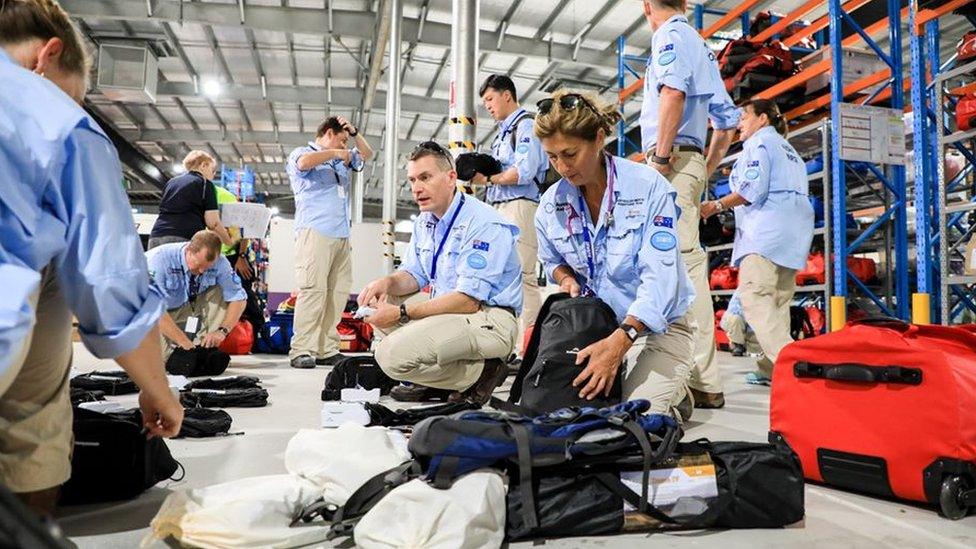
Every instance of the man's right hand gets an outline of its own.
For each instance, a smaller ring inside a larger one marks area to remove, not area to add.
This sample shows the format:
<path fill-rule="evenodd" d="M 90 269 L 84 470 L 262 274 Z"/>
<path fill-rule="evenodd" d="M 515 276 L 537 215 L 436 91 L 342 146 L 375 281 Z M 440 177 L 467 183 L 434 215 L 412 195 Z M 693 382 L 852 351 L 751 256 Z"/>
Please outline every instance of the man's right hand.
<path fill-rule="evenodd" d="M 342 149 L 335 151 L 335 156 L 343 161 L 347 165 L 351 164 L 352 153 L 350 150 Z"/>
<path fill-rule="evenodd" d="M 189 338 L 184 338 L 184 341 L 178 342 L 178 346 L 182 349 L 187 351 L 195 349 L 195 345 Z"/>
<path fill-rule="evenodd" d="M 159 437 L 166 438 L 174 437 L 179 433 L 183 419 L 184 413 L 183 407 L 167 385 L 147 390 L 142 390 L 139 394 L 139 404 L 143 419 L 144 426 L 148 431 L 147 438 Z"/>
<path fill-rule="evenodd" d="M 379 302 L 386 302 L 389 293 L 390 283 L 389 277 L 383 277 L 372 282 L 366 285 L 363 290 L 359 294 L 357 300 L 359 306 L 372 306 Z"/>

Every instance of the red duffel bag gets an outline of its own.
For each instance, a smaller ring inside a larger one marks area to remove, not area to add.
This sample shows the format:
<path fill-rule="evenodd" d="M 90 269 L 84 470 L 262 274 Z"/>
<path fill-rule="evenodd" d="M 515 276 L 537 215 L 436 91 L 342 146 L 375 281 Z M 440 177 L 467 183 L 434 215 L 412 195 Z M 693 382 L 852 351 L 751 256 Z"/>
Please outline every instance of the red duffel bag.
<path fill-rule="evenodd" d="M 869 258 L 848 257 L 847 262 L 849 273 L 861 281 L 867 283 L 877 279 L 877 269 L 875 261 Z"/>
<path fill-rule="evenodd" d="M 340 339 L 340 350 L 346 352 L 364 352 L 369 350 L 373 339 L 373 326 L 362 320 L 354 318 L 353 313 L 347 312 L 343 312 L 341 320 L 337 327 L 337 329 Z"/>
<path fill-rule="evenodd" d="M 970 93 L 960 98 L 956 107 L 956 118 L 958 130 L 963 131 L 967 131 L 973 128 L 976 121 L 976 93 Z"/>
<path fill-rule="evenodd" d="M 253 328 L 250 322 L 246 320 L 240 320 L 236 326 L 230 331 L 219 347 L 219 350 L 230 355 L 245 355 L 249 354 L 254 344 L 254 335 Z"/>
<path fill-rule="evenodd" d="M 948 518 L 960 518 L 976 505 L 976 334 L 971 327 L 966 328 L 931 325 L 911 325 L 897 320 L 873 318 L 847 324 L 842 330 L 790 344 L 781 351 L 773 372 L 770 411 L 770 440 L 787 444 L 799 457 L 806 479 L 885 497 L 897 497 L 936 505 Z"/>
<path fill-rule="evenodd" d="M 738 268 L 729 265 L 725 265 L 713 269 L 710 274 L 710 288 L 714 290 L 723 289 L 736 289 L 738 285 Z"/>
<path fill-rule="evenodd" d="M 726 311 L 725 309 L 716 310 L 714 324 L 715 324 L 714 335 L 717 350 L 727 351 L 731 349 L 731 343 L 727 334 L 720 326 L 722 317 L 723 317 Z"/>
<path fill-rule="evenodd" d="M 796 273 L 795 281 L 797 286 L 820 284 L 825 283 L 825 272 L 824 257 L 822 253 L 809 255 L 805 267 Z"/>
<path fill-rule="evenodd" d="M 971 31 L 966 33 L 957 45 L 957 66 L 961 65 L 976 58 L 976 31 Z"/>

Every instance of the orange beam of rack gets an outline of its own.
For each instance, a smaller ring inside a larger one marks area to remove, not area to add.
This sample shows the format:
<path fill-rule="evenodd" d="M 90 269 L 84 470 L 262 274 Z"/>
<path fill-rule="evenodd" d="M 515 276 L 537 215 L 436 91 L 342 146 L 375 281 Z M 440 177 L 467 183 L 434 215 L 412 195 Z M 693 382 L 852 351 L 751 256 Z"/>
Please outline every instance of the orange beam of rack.
<path fill-rule="evenodd" d="M 844 98 L 884 81 L 890 77 L 890 69 L 885 69 L 857 80 L 845 87 L 842 92 Z M 831 98 L 829 93 L 799 106 L 784 114 L 788 121 L 798 117 L 830 104 Z"/>
<path fill-rule="evenodd" d="M 829 15 L 826 14 L 816 20 L 807 27 L 783 40 L 784 45 L 791 47 L 796 45 L 802 40 L 811 36 L 815 33 L 827 27 L 829 23 Z M 849 13 L 862 6 L 871 0 L 851 0 L 841 5 L 841 8 Z"/>
<path fill-rule="evenodd" d="M 962 96 L 973 93 L 976 93 L 976 82 L 957 88 L 949 91 L 949 94 L 956 96 Z"/>
<path fill-rule="evenodd" d="M 890 86 L 881 92 L 872 100 L 872 104 L 881 102 L 891 97 L 892 93 L 891 87 Z M 903 91 L 909 91 L 911 82 L 910 78 L 905 78 L 903 81 Z M 911 112 L 911 106 L 910 102 L 905 107 L 905 112 Z M 859 100 L 858 104 L 865 104 L 867 97 L 863 100 Z"/>
<path fill-rule="evenodd" d="M 812 65 L 798 73 L 778 83 L 754 96 L 755 99 L 771 99 L 784 92 L 801 85 L 821 74 L 829 71 L 831 66 L 830 59 L 824 59 Z"/>
<path fill-rule="evenodd" d="M 636 81 L 622 90 L 619 94 L 620 101 L 622 102 L 639 91 L 643 86 L 644 82 L 644 78 L 642 77 Z"/>
<path fill-rule="evenodd" d="M 731 10 L 723 16 L 716 22 L 700 33 L 705 39 L 709 38 L 734 20 L 737 20 L 740 16 L 762 0 L 746 0 Z"/>
<path fill-rule="evenodd" d="M 810 0 L 797 8 L 762 32 L 755 36 L 749 39 L 753 42 L 764 42 L 779 33 L 785 30 L 793 23 L 817 7 L 823 5 L 823 0 Z"/>
<path fill-rule="evenodd" d="M 953 0 L 937 8 L 930 8 L 919 11 L 916 15 L 916 33 L 920 35 L 924 34 L 923 26 L 928 22 L 961 7 L 971 3 L 974 0 Z"/>

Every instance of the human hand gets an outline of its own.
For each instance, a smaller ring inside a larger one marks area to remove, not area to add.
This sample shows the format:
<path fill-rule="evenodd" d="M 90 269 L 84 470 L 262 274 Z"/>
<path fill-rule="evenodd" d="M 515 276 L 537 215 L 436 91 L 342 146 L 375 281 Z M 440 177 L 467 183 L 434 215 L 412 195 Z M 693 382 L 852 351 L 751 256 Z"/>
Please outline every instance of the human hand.
<path fill-rule="evenodd" d="M 341 116 L 337 116 L 337 120 L 342 126 L 344 130 L 348 132 L 351 136 L 355 137 L 358 133 L 358 131 L 348 120 Z"/>
<path fill-rule="evenodd" d="M 218 331 L 211 332 L 205 335 L 201 343 L 201 346 L 207 348 L 219 347 L 226 337 L 224 333 L 218 330 Z"/>
<path fill-rule="evenodd" d="M 240 277 L 246 280 L 250 280 L 253 276 L 253 272 L 248 262 L 243 256 L 239 256 L 235 264 L 235 268 L 236 272 L 240 275 Z"/>
<path fill-rule="evenodd" d="M 718 201 L 706 201 L 701 204 L 700 213 L 702 219 L 707 219 L 721 211 L 722 209 Z"/>
<path fill-rule="evenodd" d="M 675 160 L 675 156 L 669 156 L 668 162 L 663 164 L 655 162 L 653 160 L 649 162 L 649 165 L 654 168 L 663 176 L 667 177 L 673 173 L 673 164 Z"/>
<path fill-rule="evenodd" d="M 386 276 L 368 283 L 359 294 L 357 298 L 357 304 L 360 306 L 374 306 L 376 302 L 386 302 L 390 283 Z"/>
<path fill-rule="evenodd" d="M 176 343 L 181 349 L 189 351 L 195 349 L 195 344 L 188 338 L 184 336 L 183 341 Z"/>
<path fill-rule="evenodd" d="M 375 311 L 372 315 L 366 317 L 364 321 L 380 329 L 386 329 L 394 326 L 399 322 L 400 316 L 400 307 L 384 302 L 379 302 L 374 305 Z"/>
<path fill-rule="evenodd" d="M 139 392 L 139 406 L 142 414 L 144 427 L 148 430 L 147 439 L 155 437 L 169 438 L 177 435 L 180 430 L 184 413 L 183 407 L 167 385 L 155 390 L 145 388 Z"/>
<path fill-rule="evenodd" d="M 579 375 L 573 381 L 573 387 L 583 386 L 579 394 L 580 398 L 591 400 L 602 394 L 608 397 L 623 359 L 632 344 L 630 340 L 622 330 L 615 330 L 611 335 L 586 347 L 577 354 L 576 364 L 580 365 L 589 358 L 587 365 Z"/>
<path fill-rule="evenodd" d="M 473 185 L 488 185 L 487 177 L 480 173 L 476 173 L 471 179 L 469 183 Z"/>
<path fill-rule="evenodd" d="M 581 292 L 581 288 L 573 275 L 566 275 L 559 281 L 559 286 L 562 291 L 569 294 L 572 297 L 578 297 Z"/>

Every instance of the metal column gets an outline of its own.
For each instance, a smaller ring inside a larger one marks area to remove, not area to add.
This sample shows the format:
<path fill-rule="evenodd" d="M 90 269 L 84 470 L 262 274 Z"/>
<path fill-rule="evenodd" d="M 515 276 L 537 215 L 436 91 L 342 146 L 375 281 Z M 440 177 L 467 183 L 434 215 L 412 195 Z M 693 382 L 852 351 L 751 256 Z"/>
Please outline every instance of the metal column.
<path fill-rule="evenodd" d="M 841 145 L 841 125 L 839 104 L 843 102 L 842 56 L 832 53 L 842 51 L 841 10 L 839 0 L 828 0 L 829 18 L 833 24 L 829 25 L 829 38 L 831 53 L 831 136 L 830 158 L 831 180 L 831 213 L 833 230 L 833 293 L 830 298 L 831 331 L 838 330 L 846 321 L 847 276 L 846 253 L 847 246 L 846 231 L 846 170 L 840 157 Z"/>
<path fill-rule="evenodd" d="M 394 269 L 396 209 L 397 200 L 399 151 L 398 150 L 400 100 L 402 0 L 390 0 L 391 17 L 389 47 L 389 61 L 386 112 L 384 178 L 383 197 L 384 251 L 384 270 L 388 273 L 392 273 Z"/>
<path fill-rule="evenodd" d="M 351 212 L 351 222 L 355 224 L 362 223 L 363 219 L 363 209 L 365 190 L 365 178 L 362 171 L 353 172 L 351 191 L 352 189 Z"/>
<path fill-rule="evenodd" d="M 930 188 L 932 183 L 927 113 L 926 66 L 924 54 L 923 39 L 916 31 L 915 19 L 917 10 L 915 0 L 909 2 L 908 25 L 910 36 L 911 74 L 911 100 L 913 116 L 913 135 L 916 244 L 917 290 L 912 299 L 912 321 L 918 324 L 927 324 L 932 321 L 931 296 L 933 292 L 931 263 L 933 258 L 929 228 L 931 220 Z"/>
<path fill-rule="evenodd" d="M 904 165 L 891 165 L 892 179 L 891 183 L 896 192 L 896 200 L 894 221 L 895 229 L 895 287 L 897 316 L 907 321 L 910 317 L 909 269 L 908 258 L 907 188 Z M 891 62 L 891 108 L 903 112 L 904 106 L 903 68 L 901 7 L 900 0 L 888 0 L 890 58 Z"/>
<path fill-rule="evenodd" d="M 476 78 L 478 73 L 479 37 L 478 23 L 479 19 L 479 0 L 453 0 L 452 27 L 452 76 L 450 86 L 450 103 L 449 148 L 455 156 L 467 152 L 473 152 L 476 147 L 476 117 L 477 85 Z"/>

